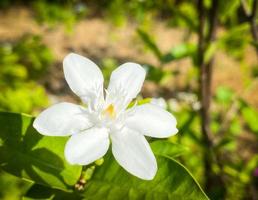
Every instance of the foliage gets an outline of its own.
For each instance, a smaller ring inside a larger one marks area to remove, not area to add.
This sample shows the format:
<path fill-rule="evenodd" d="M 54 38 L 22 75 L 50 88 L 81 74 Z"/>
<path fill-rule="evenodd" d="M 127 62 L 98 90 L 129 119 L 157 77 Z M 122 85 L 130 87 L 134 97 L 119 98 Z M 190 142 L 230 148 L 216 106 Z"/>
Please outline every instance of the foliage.
<path fill-rule="evenodd" d="M 5 189 L 16 197 L 26 194 L 24 199 L 105 199 L 181 199 L 207 199 L 198 184 L 205 188 L 207 177 L 205 173 L 206 168 L 204 161 L 209 150 L 204 142 L 201 128 L 200 103 L 198 88 L 200 76 L 200 70 L 198 66 L 198 40 L 196 40 L 200 23 L 199 18 L 200 11 L 197 7 L 196 1 L 160 0 L 148 0 L 76 1 L 61 0 L 49 1 L 45 0 L 27 1 L 17 1 L 5 0 L 0 2 L 0 7 L 4 9 L 12 6 L 13 2 L 20 3 L 31 8 L 34 13 L 36 21 L 52 29 L 63 23 L 68 31 L 73 30 L 74 25 L 86 15 L 92 17 L 96 16 L 113 23 L 115 26 L 132 25 L 136 28 L 136 37 L 142 44 L 156 58 L 157 66 L 147 62 L 141 64 L 147 69 L 147 80 L 158 88 L 156 95 L 165 97 L 168 105 L 168 110 L 176 116 L 178 123 L 179 135 L 168 140 L 151 140 L 151 146 L 159 162 L 159 171 L 157 177 L 151 182 L 141 181 L 129 175 L 117 165 L 110 153 L 103 159 L 89 166 L 84 167 L 82 175 L 86 182 L 85 190 L 79 192 L 73 188 L 79 178 L 80 167 L 67 164 L 63 157 L 63 148 L 67 138 L 47 138 L 39 135 L 30 125 L 33 119 L 27 115 L 4 113 L 0 113 L 0 158 L 1 168 L 21 178 L 29 179 L 32 183 L 8 176 L 4 171 L 0 177 L 0 198 L 6 199 Z M 204 63 L 208 63 L 221 53 L 240 65 L 240 69 L 245 75 L 246 87 L 240 92 L 229 85 L 220 85 L 213 88 L 211 107 L 211 129 L 213 142 L 212 151 L 216 159 L 211 162 L 213 177 L 223 179 L 223 184 L 217 181 L 207 195 L 212 199 L 250 199 L 256 197 L 253 193 L 257 186 L 257 177 L 254 172 L 258 165 L 257 151 L 258 117 L 257 103 L 249 102 L 247 97 L 250 91 L 248 86 L 257 83 L 258 65 L 250 66 L 245 54 L 252 49 L 257 52 L 257 44 L 251 33 L 250 15 L 254 0 L 241 1 L 236 0 L 218 1 L 218 17 L 217 38 L 205 44 Z M 38 36 L 27 36 L 18 41 L 1 43 L 0 50 L 0 110 L 31 113 L 44 106 L 48 103 L 45 89 L 36 82 L 44 76 L 54 60 L 50 49 L 46 47 Z M 165 22 L 167 27 L 182 31 L 182 41 L 165 52 L 161 49 L 162 45 L 157 42 L 157 35 L 151 24 Z M 185 66 L 180 66 L 172 69 L 166 66 L 177 64 L 186 59 L 190 60 L 192 67 L 184 74 L 187 78 L 182 87 L 177 87 L 178 73 Z M 100 60 L 104 76 L 108 79 L 112 70 L 121 62 L 121 58 L 111 58 L 105 57 Z M 213 0 L 204 0 L 205 13 L 210 14 Z M 205 35 L 210 27 L 209 22 L 204 22 Z M 150 98 L 136 103 L 150 102 Z M 192 172 L 197 181 L 191 175 L 186 168 Z M 14 162 L 13 156 L 18 157 Z"/>
<path fill-rule="evenodd" d="M 47 99 L 44 88 L 36 84 L 35 80 L 39 78 L 42 74 L 46 73 L 47 68 L 53 63 L 53 56 L 50 50 L 41 42 L 41 38 L 38 36 L 33 36 L 27 35 L 17 42 L 15 43 L 5 43 L 1 44 L 0 49 L 0 85 L 1 89 L 0 100 L 0 109 L 5 110 L 20 112 L 25 112 L 29 113 L 33 111 L 37 107 L 43 106 L 47 104 Z M 33 93 L 31 92 L 33 89 Z"/>
<path fill-rule="evenodd" d="M 53 1 L 47 1 L 43 0 L 45 1 L 36 1 L 33 3 L 33 7 L 35 11 L 37 21 L 42 24 L 44 23 L 50 26 L 50 28 L 53 27 L 57 26 L 59 24 L 64 24 L 66 28 L 67 31 L 70 32 L 72 31 L 73 27 L 78 20 L 79 19 L 85 16 L 87 12 L 87 10 L 84 4 L 80 3 L 74 5 L 67 2 L 63 5 L 57 2 Z"/>
<path fill-rule="evenodd" d="M 65 190 L 70 189 L 76 182 L 80 176 L 81 168 L 80 166 L 71 166 L 64 161 L 63 152 L 63 148 L 68 138 L 43 137 L 32 128 L 32 118 L 25 115 L 6 113 L 1 113 L 0 120 L 2 129 L 1 130 L 1 152 L 0 150 L 1 164 L 2 168 L 8 172 L 19 177 L 44 185 Z M 10 126 L 7 122 L 10 122 L 14 125 Z"/>
<path fill-rule="evenodd" d="M 27 115 L 11 113 L 2 113 L 0 115 L 0 124 L 2 128 L 0 132 L 1 143 L 0 144 L 0 162 L 3 169 L 14 175 L 36 183 L 45 186 L 63 191 L 71 192 L 72 188 L 80 177 L 81 173 L 81 166 L 71 166 L 64 160 L 63 153 L 64 145 L 68 138 L 47 137 L 40 135 L 32 126 L 33 118 Z M 152 198 L 171 199 L 175 198 L 202 199 L 208 199 L 188 170 L 171 157 L 177 156 L 185 151 L 180 145 L 173 146 L 171 142 L 162 141 L 152 143 L 152 147 L 156 155 L 158 161 L 159 169 L 158 173 L 153 181 L 143 181 L 130 175 L 118 165 L 110 153 L 104 157 L 104 163 L 96 167 L 91 178 L 87 181 L 85 190 L 79 194 L 74 191 L 74 197 L 78 195 L 84 197 L 98 198 L 119 199 L 124 198 L 131 199 Z M 35 195 L 30 189 L 28 196 Z M 57 196 L 59 195 L 59 190 L 54 190 Z M 162 151 L 160 147 L 164 147 Z M 121 185 L 121 181 L 125 184 Z"/>
<path fill-rule="evenodd" d="M 32 184 L 26 181 L 20 179 L 1 170 L 0 173 L 0 189 L 1 187 L 0 194 L 0 198 L 3 200 L 9 200 L 20 199 L 26 192 L 31 186 Z"/>
<path fill-rule="evenodd" d="M 241 114 L 243 115 L 243 119 L 244 119 L 246 124 L 251 131 L 252 133 L 256 134 L 257 137 L 258 135 L 258 124 L 256 123 L 258 118 L 258 111 L 254 108 L 246 104 L 244 104 L 241 110 Z"/>

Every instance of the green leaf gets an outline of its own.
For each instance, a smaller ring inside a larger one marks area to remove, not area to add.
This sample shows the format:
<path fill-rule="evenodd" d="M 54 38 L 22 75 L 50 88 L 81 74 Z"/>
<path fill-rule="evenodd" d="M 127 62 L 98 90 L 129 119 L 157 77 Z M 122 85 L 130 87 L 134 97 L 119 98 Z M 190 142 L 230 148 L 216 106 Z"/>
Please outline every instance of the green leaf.
<path fill-rule="evenodd" d="M 146 79 L 154 82 L 161 85 L 161 86 L 168 81 L 172 77 L 175 75 L 177 75 L 177 71 L 175 71 L 171 72 L 170 70 L 162 68 L 163 67 L 156 67 L 152 65 L 146 64 L 144 66 L 147 72 L 147 76 Z"/>
<path fill-rule="evenodd" d="M 186 57 L 191 56 L 195 53 L 196 49 L 196 45 L 192 44 L 184 43 L 172 48 L 167 54 L 165 54 L 162 60 L 165 63 L 171 62 L 172 61 L 181 59 Z"/>
<path fill-rule="evenodd" d="M 147 75 L 146 79 L 154 82 L 159 83 L 163 80 L 165 76 L 167 76 L 168 73 L 170 74 L 172 72 L 169 72 L 166 71 L 161 68 L 152 66 L 153 65 L 145 65 L 147 71 Z"/>
<path fill-rule="evenodd" d="M 237 9 L 238 9 L 241 3 L 241 1 L 239 0 L 228 0 L 226 1 L 219 1 L 219 17 L 220 17 L 222 21 L 224 21 L 228 18 L 237 13 Z"/>
<path fill-rule="evenodd" d="M 245 106 L 241 109 L 242 115 L 247 125 L 251 130 L 252 131 L 258 136 L 258 122 L 257 124 L 258 118 L 258 112 L 253 108 L 249 106 Z"/>
<path fill-rule="evenodd" d="M 179 144 L 173 143 L 167 140 L 158 140 L 151 143 L 151 147 L 155 155 L 171 157 L 177 157 L 183 154 L 189 150 L 185 147 Z"/>
<path fill-rule="evenodd" d="M 144 43 L 147 48 L 148 46 L 148 49 L 152 51 L 156 57 L 160 60 L 162 59 L 162 54 L 155 42 L 150 36 L 148 33 L 143 30 L 139 29 L 138 28 L 137 32 L 140 37 Z"/>
<path fill-rule="evenodd" d="M 155 182 L 151 181 L 145 181 L 135 178 L 131 175 L 126 172 L 122 168 L 117 165 L 110 152 L 105 158 L 104 164 L 97 168 L 93 174 L 93 177 L 86 183 L 86 187 L 84 192 L 80 193 L 81 197 L 80 197 L 78 192 L 69 193 L 62 191 L 38 185 L 32 186 L 25 196 L 34 199 L 61 199 L 65 198 L 74 199 L 82 199 L 84 195 L 88 199 L 142 199 L 146 194 L 146 198 L 151 197 L 151 199 L 160 199 L 159 193 L 163 193 L 169 197 L 169 199 L 178 195 L 173 192 L 165 191 L 169 189 L 164 187 L 167 180 L 168 186 L 177 183 L 185 187 L 186 186 L 184 180 L 190 184 L 192 180 L 194 190 L 192 188 L 188 191 L 191 199 L 191 191 L 200 190 L 200 199 L 206 199 L 198 185 L 184 167 L 175 161 L 166 157 L 174 157 L 179 155 L 186 151 L 187 149 L 177 144 L 173 144 L 167 140 L 159 140 L 151 143 L 152 150 L 153 150 L 156 156 L 162 157 L 166 161 L 162 162 L 165 166 L 160 169 L 162 175 L 160 179 L 155 181 L 157 182 L 163 179 L 163 183 L 162 187 L 157 190 L 162 190 L 149 195 L 147 191 L 149 186 L 155 187 Z M 164 168 L 168 171 L 167 167 L 174 168 L 169 172 L 174 173 L 173 177 L 168 176 L 170 179 L 166 179 L 166 174 Z M 181 175 L 180 174 L 187 175 L 182 179 L 175 181 L 173 179 Z M 143 190 L 137 191 L 136 187 L 138 183 L 142 185 Z M 94 191 L 88 191 L 89 185 L 91 190 L 99 190 L 96 195 Z M 188 198 L 184 194 L 180 194 L 178 198 L 179 199 L 184 197 Z M 118 170 L 117 176 L 115 180 L 112 179 L 112 176 L 114 176 Z M 174 189 L 179 190 L 179 194 L 181 189 L 175 189 L 179 186 L 175 185 Z M 132 191 L 130 195 L 126 196 L 128 191 Z M 119 180 L 121 180 L 121 187 L 119 187 Z M 95 180 L 100 177 L 99 176 L 103 176 L 99 180 Z M 177 171 L 173 171 L 178 168 L 180 169 Z M 110 192 L 110 196 L 106 194 Z M 173 162 L 170 165 L 169 162 Z M 123 182 L 124 179 L 127 182 Z M 199 196 L 196 194 L 196 198 Z M 186 178 L 188 176 L 189 180 Z M 173 187 L 170 189 L 173 190 Z M 170 193 L 172 194 L 165 194 Z"/>
<path fill-rule="evenodd" d="M 117 164 L 110 152 L 105 156 L 103 165 L 95 169 L 95 171 L 92 177 L 86 185 L 86 187 L 82 195 L 88 199 L 99 199 L 114 200 L 127 199 L 131 200 L 140 199 L 155 199 L 159 200 L 168 199 L 175 199 L 179 200 L 183 199 L 194 200 L 203 200 L 208 198 L 187 169 L 182 165 L 176 161 L 166 156 L 156 156 L 158 164 L 158 171 L 155 177 L 152 181 L 147 181 L 141 180 L 128 173 Z"/>
<path fill-rule="evenodd" d="M 95 166 L 95 170 L 92 177 L 86 183 L 85 190 L 81 192 L 66 192 L 51 188 L 49 188 L 39 185 L 33 185 L 28 191 L 26 195 L 27 199 L 96 199 L 110 199 L 114 200 L 127 199 L 171 199 L 208 199 L 198 184 L 186 168 L 176 161 L 168 157 L 176 156 L 182 153 L 186 149 L 178 145 L 177 145 L 165 140 L 160 140 L 151 143 L 151 146 L 157 158 L 159 168 L 155 179 L 151 181 L 147 181 L 141 180 L 128 173 L 116 163 L 110 151 L 104 158 L 104 162 L 100 167 Z M 176 148 L 182 149 L 177 151 Z"/>
<path fill-rule="evenodd" d="M 77 192 L 67 192 L 60 190 L 52 188 L 47 187 L 42 185 L 34 184 L 27 192 L 24 197 L 23 200 L 33 200 L 37 199 L 52 200 L 63 200 L 65 199 L 78 200 L 82 199 Z"/>
<path fill-rule="evenodd" d="M 244 54 L 243 52 L 244 52 L 246 45 L 250 43 L 250 33 L 249 35 L 250 25 L 246 22 L 237 26 L 233 26 L 233 27 L 224 33 L 223 33 L 221 37 L 219 37 L 216 43 L 217 43 L 217 47 L 223 50 L 228 54 L 233 56 L 237 58 L 242 58 Z"/>
<path fill-rule="evenodd" d="M 169 24 L 175 27 L 181 27 L 185 28 L 190 31 L 197 31 L 198 27 L 198 23 L 197 20 L 198 14 L 195 8 L 194 2 L 190 2 L 180 2 L 180 4 L 174 5 L 171 7 L 173 15 L 173 16 L 169 22 L 170 22 Z"/>
<path fill-rule="evenodd" d="M 2 168 L 8 172 L 22 178 L 30 180 L 38 184 L 53 187 L 49 189 L 38 185 L 34 185 L 27 194 L 30 198 L 34 199 L 38 198 L 63 199 L 67 198 L 72 199 L 80 199 L 78 192 L 66 193 L 52 188 L 57 188 L 62 190 L 66 190 L 76 183 L 79 178 L 81 171 L 81 167 L 68 165 L 63 158 L 63 148 L 67 139 L 63 137 L 45 137 L 37 133 L 32 127 L 33 118 L 29 116 L 25 115 L 10 113 L 0 113 L 0 124 L 1 128 L 0 135 L 0 163 Z M 198 184 L 185 167 L 170 157 L 179 155 L 183 150 L 176 151 L 177 146 L 167 141 L 157 141 L 151 144 L 156 156 L 159 168 L 156 177 L 151 181 L 147 181 L 141 180 L 128 173 L 116 163 L 110 151 L 105 157 L 104 162 L 101 166 L 97 166 L 91 178 L 86 184 L 85 190 L 80 194 L 83 198 L 92 199 L 174 199 L 208 199 Z M 46 190 L 42 193 L 41 189 Z"/>
<path fill-rule="evenodd" d="M 231 103 L 232 99 L 234 95 L 234 93 L 230 88 L 223 86 L 221 86 L 217 88 L 216 93 L 216 100 L 220 103 L 227 103 L 225 104 Z"/>
<path fill-rule="evenodd" d="M 32 126 L 33 118 L 30 116 L 22 114 L 0 112 L 0 165 L 2 169 L 14 175 L 31 181 L 40 184 L 64 190 L 68 190 L 76 183 L 80 176 L 81 170 L 81 166 L 72 166 L 67 163 L 64 158 L 64 146 L 67 140 L 65 137 L 45 137 L 37 132 Z"/>

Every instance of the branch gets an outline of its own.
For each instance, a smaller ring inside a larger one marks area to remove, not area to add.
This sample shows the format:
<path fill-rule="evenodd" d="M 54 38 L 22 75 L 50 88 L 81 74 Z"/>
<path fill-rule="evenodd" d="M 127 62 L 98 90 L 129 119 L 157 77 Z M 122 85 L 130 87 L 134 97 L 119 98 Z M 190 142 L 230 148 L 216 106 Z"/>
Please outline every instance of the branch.
<path fill-rule="evenodd" d="M 258 0 L 254 0 L 253 2 L 251 14 L 249 17 L 249 20 L 251 28 L 252 35 L 254 40 L 257 41 L 258 41 L 258 30 L 256 22 L 257 8 L 258 10 L 257 6 L 257 2 Z"/>
<path fill-rule="evenodd" d="M 198 35 L 198 64 L 200 67 L 203 63 L 204 53 L 204 47 L 205 43 L 204 36 L 204 32 L 205 18 L 204 13 L 203 0 L 198 0 L 197 8 L 199 12 L 198 15 L 199 20 Z"/>
<path fill-rule="evenodd" d="M 241 1 L 243 10 L 247 19 L 249 24 L 250 24 L 250 29 L 254 42 L 258 43 L 258 28 L 256 22 L 257 13 L 258 7 L 258 0 L 253 0 L 253 2 L 252 7 L 250 12 L 247 8 L 247 6 L 245 1 Z M 258 56 L 258 51 L 256 47 L 256 52 Z"/>
<path fill-rule="evenodd" d="M 207 37 L 204 36 L 205 15 L 204 11 L 203 0 L 198 0 L 199 20 L 199 28 L 198 33 L 199 39 L 198 54 L 198 63 L 200 67 L 201 72 L 200 83 L 200 91 L 201 103 L 202 109 L 201 107 L 202 130 L 204 141 L 210 149 L 212 146 L 212 136 L 210 128 L 210 109 L 211 93 L 212 73 L 213 57 L 208 63 L 204 63 L 204 56 L 208 45 L 215 39 L 216 33 L 217 20 L 218 8 L 218 0 L 213 0 L 211 9 L 209 13 L 209 19 L 208 17 L 209 27 Z"/>

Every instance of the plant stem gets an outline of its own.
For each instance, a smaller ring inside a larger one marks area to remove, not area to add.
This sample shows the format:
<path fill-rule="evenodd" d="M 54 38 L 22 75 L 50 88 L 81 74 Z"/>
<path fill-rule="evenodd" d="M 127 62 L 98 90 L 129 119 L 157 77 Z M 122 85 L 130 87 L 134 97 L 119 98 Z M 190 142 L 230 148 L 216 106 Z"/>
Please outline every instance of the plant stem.
<path fill-rule="evenodd" d="M 240 1 L 242 2 L 242 7 L 249 24 L 250 24 L 250 29 L 253 39 L 255 43 L 258 43 L 258 27 L 256 23 L 257 14 L 258 6 L 258 0 L 253 0 L 253 2 L 252 6 L 251 11 L 249 11 L 246 9 L 246 5 L 244 1 Z M 258 57 L 258 50 L 256 47 L 256 53 Z"/>
<path fill-rule="evenodd" d="M 258 0 L 254 0 L 253 2 L 251 14 L 249 17 L 250 27 L 251 25 L 251 30 L 253 38 L 257 43 L 258 39 L 258 28 L 256 22 L 256 18 L 258 6 Z"/>
<path fill-rule="evenodd" d="M 206 180 L 205 181 L 205 187 L 206 191 L 210 192 L 214 183 L 214 175 L 212 171 L 212 163 L 217 160 L 213 153 L 213 140 L 211 131 L 210 126 L 210 111 L 211 93 L 212 77 L 212 73 L 213 63 L 214 57 L 207 62 L 204 61 L 205 53 L 208 47 L 215 39 L 216 33 L 218 5 L 218 0 L 213 0 L 211 9 L 209 10 L 208 23 L 209 27 L 208 28 L 208 32 L 205 38 L 205 11 L 203 3 L 203 0 L 199 0 L 198 3 L 199 19 L 198 42 L 198 64 L 200 68 L 200 89 L 201 111 L 201 126 L 203 139 L 203 143 L 205 147 L 204 157 L 205 175 Z"/>

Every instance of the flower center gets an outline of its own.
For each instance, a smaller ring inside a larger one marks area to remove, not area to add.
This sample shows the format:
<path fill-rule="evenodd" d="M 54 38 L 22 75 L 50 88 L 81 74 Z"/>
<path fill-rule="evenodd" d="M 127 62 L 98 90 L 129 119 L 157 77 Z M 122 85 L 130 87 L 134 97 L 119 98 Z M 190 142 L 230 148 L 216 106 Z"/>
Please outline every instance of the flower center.
<path fill-rule="evenodd" d="M 114 108 L 113 104 L 110 104 L 104 111 L 103 109 L 102 115 L 105 115 L 112 119 L 114 119 L 116 116 L 115 108 Z"/>

